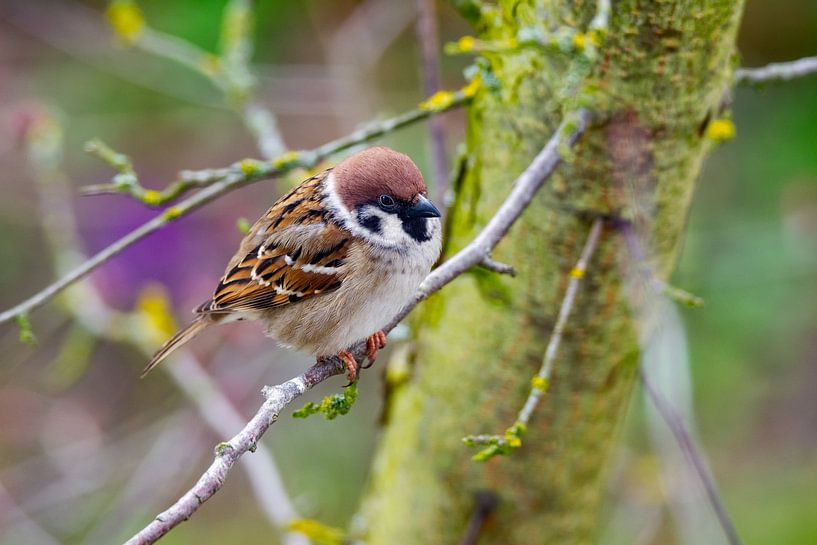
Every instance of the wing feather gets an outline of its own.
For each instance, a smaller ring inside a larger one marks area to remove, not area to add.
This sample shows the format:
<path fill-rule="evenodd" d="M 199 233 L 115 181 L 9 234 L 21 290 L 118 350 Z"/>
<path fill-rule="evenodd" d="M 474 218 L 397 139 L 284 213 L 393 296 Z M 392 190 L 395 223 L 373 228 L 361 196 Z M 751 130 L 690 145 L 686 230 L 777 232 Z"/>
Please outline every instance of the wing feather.
<path fill-rule="evenodd" d="M 196 312 L 211 313 L 261 311 L 292 304 L 339 289 L 346 275 L 346 259 L 351 240 L 350 234 L 327 219 L 320 202 L 320 192 L 316 186 L 323 180 L 325 173 L 306 182 L 278 201 L 254 226 L 242 242 L 240 250 L 231 261 L 211 301 L 201 306 Z"/>

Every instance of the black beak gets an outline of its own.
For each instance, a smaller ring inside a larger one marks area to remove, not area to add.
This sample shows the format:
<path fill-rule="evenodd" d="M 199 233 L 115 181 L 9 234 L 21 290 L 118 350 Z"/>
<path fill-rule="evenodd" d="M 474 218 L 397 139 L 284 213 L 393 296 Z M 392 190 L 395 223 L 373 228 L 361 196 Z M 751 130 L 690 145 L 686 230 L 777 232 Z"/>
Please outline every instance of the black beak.
<path fill-rule="evenodd" d="M 416 203 L 407 209 L 405 213 L 408 218 L 437 218 L 441 217 L 439 210 L 434 206 L 432 202 L 422 195 L 419 195 Z"/>

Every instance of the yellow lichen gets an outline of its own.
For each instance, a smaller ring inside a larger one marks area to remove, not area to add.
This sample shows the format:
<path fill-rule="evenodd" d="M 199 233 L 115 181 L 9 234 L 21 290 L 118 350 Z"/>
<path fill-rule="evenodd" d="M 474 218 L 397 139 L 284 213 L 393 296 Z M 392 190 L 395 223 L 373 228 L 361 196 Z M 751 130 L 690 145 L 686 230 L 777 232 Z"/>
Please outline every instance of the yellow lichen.
<path fill-rule="evenodd" d="M 258 170 L 260 165 L 259 161 L 252 159 L 242 159 L 238 164 L 240 170 L 245 176 L 249 177 L 255 174 Z"/>
<path fill-rule="evenodd" d="M 144 203 L 150 206 L 156 206 L 160 205 L 163 201 L 163 197 L 161 193 L 157 191 L 153 190 L 146 190 L 143 195 L 142 199 Z"/>
<path fill-rule="evenodd" d="M 451 106 L 455 98 L 455 94 L 450 91 L 439 91 L 418 105 L 420 109 L 426 111 L 438 112 L 446 109 Z"/>
<path fill-rule="evenodd" d="M 481 79 L 479 75 L 475 75 L 469 84 L 462 88 L 461 91 L 464 96 L 468 98 L 474 97 L 481 86 Z"/>
<path fill-rule="evenodd" d="M 531 386 L 535 389 L 543 392 L 547 391 L 549 386 L 549 382 L 547 378 L 536 376 L 531 379 Z"/>
<path fill-rule="evenodd" d="M 521 447 L 522 443 L 521 439 L 518 437 L 514 436 L 507 438 L 507 445 L 513 448 L 517 448 Z"/>
<path fill-rule="evenodd" d="M 474 50 L 477 42 L 473 36 L 462 36 L 457 42 L 457 48 L 462 52 L 470 52 Z"/>
<path fill-rule="evenodd" d="M 182 214 L 182 210 L 177 207 L 171 207 L 166 210 L 163 216 L 165 220 L 169 222 L 179 218 Z"/>
<path fill-rule="evenodd" d="M 344 531 L 340 529 L 328 526 L 312 519 L 298 519 L 289 523 L 288 528 L 290 531 L 299 533 L 307 537 L 314 543 L 320 545 L 342 545 L 346 540 L 346 536 Z"/>
<path fill-rule="evenodd" d="M 106 14 L 107 18 L 115 33 L 127 43 L 131 44 L 138 40 L 145 26 L 145 20 L 139 7 L 133 0 L 115 0 L 109 4 Z"/>
<path fill-rule="evenodd" d="M 578 267 L 574 267 L 570 272 L 570 277 L 579 280 L 583 279 L 585 275 L 585 270 L 582 268 Z"/>
<path fill-rule="evenodd" d="M 706 137 L 715 142 L 724 142 L 733 139 L 736 133 L 736 128 L 734 124 L 730 119 L 724 118 L 713 120 L 706 129 Z"/>
<path fill-rule="evenodd" d="M 576 50 L 580 52 L 584 51 L 586 44 L 587 39 L 588 41 L 588 36 L 584 34 L 579 32 L 574 35 L 573 40 L 573 44 Z"/>
<path fill-rule="evenodd" d="M 298 153 L 294 151 L 288 151 L 278 157 L 273 161 L 273 165 L 276 170 L 279 170 L 298 162 L 300 157 Z"/>
<path fill-rule="evenodd" d="M 140 293 L 137 299 L 136 306 L 138 315 L 143 318 L 147 336 L 152 344 L 158 344 L 164 341 L 176 331 L 177 325 L 171 313 L 171 307 L 166 290 L 160 284 L 149 284 Z"/>

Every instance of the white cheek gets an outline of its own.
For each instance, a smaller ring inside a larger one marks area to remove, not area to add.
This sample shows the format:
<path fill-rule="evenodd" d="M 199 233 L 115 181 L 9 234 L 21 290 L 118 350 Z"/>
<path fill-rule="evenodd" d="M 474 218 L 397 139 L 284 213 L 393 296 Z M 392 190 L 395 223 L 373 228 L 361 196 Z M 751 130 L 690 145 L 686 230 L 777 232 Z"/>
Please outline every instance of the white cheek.
<path fill-rule="evenodd" d="M 402 221 L 396 215 L 387 213 L 374 207 L 369 207 L 370 214 L 380 218 L 380 237 L 385 244 L 392 246 L 402 246 L 413 241 L 403 228 Z"/>

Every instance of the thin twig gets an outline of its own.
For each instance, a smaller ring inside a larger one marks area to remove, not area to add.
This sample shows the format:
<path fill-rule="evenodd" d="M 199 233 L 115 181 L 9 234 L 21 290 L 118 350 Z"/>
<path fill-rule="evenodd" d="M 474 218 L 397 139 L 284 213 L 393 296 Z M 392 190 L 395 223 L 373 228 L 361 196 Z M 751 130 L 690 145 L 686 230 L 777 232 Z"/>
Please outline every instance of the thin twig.
<path fill-rule="evenodd" d="M 378 103 L 378 87 L 372 84 L 371 73 L 390 46 L 414 20 L 414 3 L 409 0 L 390 2 L 379 0 L 363 0 L 357 3 L 349 15 L 340 21 L 315 21 L 317 27 L 330 30 L 316 33 L 315 38 L 322 43 L 327 63 L 326 69 L 339 83 L 330 87 L 336 120 L 344 132 L 367 116 L 373 105 Z M 319 10 L 312 9 L 313 15 Z"/>
<path fill-rule="evenodd" d="M 531 382 L 531 390 L 515 421 L 503 435 L 486 435 L 468 436 L 464 440 L 469 446 L 486 445 L 474 458 L 479 461 L 485 461 L 498 454 L 507 454 L 513 449 L 521 446 L 521 439 L 542 396 L 547 390 L 555 361 L 568 319 L 573 308 L 580 283 L 585 276 L 588 264 L 597 246 L 604 222 L 602 218 L 597 218 L 593 223 L 577 263 L 570 271 L 568 284 L 562 301 L 554 328 L 545 351 L 541 367 Z"/>
<path fill-rule="evenodd" d="M 667 425 L 676 439 L 678 444 L 699 477 L 704 488 L 710 503 L 730 545 L 742 545 L 734 525 L 724 506 L 708 465 L 701 454 L 695 442 L 690 435 L 683 419 L 653 385 L 643 366 L 640 371 L 641 382 L 648 397 Z"/>
<path fill-rule="evenodd" d="M 375 123 L 312 150 L 297 153 L 293 161 L 282 164 L 275 162 L 256 162 L 250 170 L 244 162 L 237 163 L 227 169 L 222 169 L 212 178 L 207 178 L 201 185 L 207 185 L 203 189 L 140 226 L 82 263 L 59 279 L 42 290 L 14 307 L 0 313 L 0 324 L 9 321 L 38 307 L 125 249 L 173 221 L 240 187 L 289 172 L 298 167 L 311 168 L 332 155 L 443 112 L 460 107 L 469 101 L 471 97 L 461 90 L 453 94 L 453 100 L 440 109 L 417 108 L 392 118 Z M 206 173 L 214 171 L 201 171 Z"/>
<path fill-rule="evenodd" d="M 495 492 L 488 490 L 481 490 L 474 493 L 474 501 L 475 505 L 464 534 L 459 545 L 476 545 L 481 532 L 490 516 L 496 509 L 499 503 L 499 498 Z"/>
<path fill-rule="evenodd" d="M 555 360 L 568 318 L 572 310 L 580 284 L 586 273 L 588 263 L 596 248 L 604 223 L 602 219 L 596 219 L 593 224 L 584 246 L 579 260 L 569 274 L 569 282 L 562 302 L 554 329 L 546 349 L 541 368 L 536 376 L 547 383 L 550 378 Z M 535 409 L 544 390 L 534 387 L 531 392 L 518 416 L 518 421 L 527 425 Z"/>
<path fill-rule="evenodd" d="M 515 276 L 516 272 L 513 266 L 506 264 L 498 262 L 489 257 L 485 257 L 478 265 L 483 268 L 499 274 L 505 274 L 511 276 Z"/>
<path fill-rule="evenodd" d="M 438 27 L 434 0 L 416 0 L 417 6 L 417 13 L 416 30 L 421 59 L 421 71 L 425 96 L 431 96 L 441 89 L 440 48 Z M 431 119 L 428 125 L 432 171 L 434 175 L 436 202 L 443 204 L 448 202 L 448 184 L 449 180 L 448 165 L 444 124 L 442 118 Z"/>
<path fill-rule="evenodd" d="M 176 526 L 190 517 L 200 505 L 221 488 L 228 472 L 239 457 L 249 450 L 254 450 L 263 435 L 275 421 L 283 408 L 310 388 L 331 377 L 345 372 L 345 367 L 336 356 L 316 364 L 304 373 L 282 384 L 264 388 L 263 393 L 266 400 L 250 422 L 233 438 L 217 447 L 215 460 L 194 486 L 167 510 L 129 540 L 126 545 L 147 545 L 153 543 Z M 509 195 L 489 222 L 471 243 L 426 277 L 414 298 L 382 331 L 388 333 L 419 303 L 446 285 L 468 269 L 481 263 L 490 253 L 528 206 L 537 192 L 561 162 L 560 147 L 563 143 L 571 148 L 584 132 L 589 122 L 590 114 L 582 109 L 575 117 L 565 120 L 528 168 L 517 178 Z M 365 357 L 365 343 L 359 343 L 350 349 L 359 362 Z"/>
<path fill-rule="evenodd" d="M 640 372 L 645 391 L 661 417 L 666 423 L 705 489 L 707 498 L 730 545 L 741 545 L 740 539 L 719 495 L 716 484 L 700 450 L 687 428 L 683 419 L 671 405 L 652 384 L 643 364 Z M 634 306 L 638 312 L 639 335 L 643 344 L 659 312 L 655 299 L 655 294 L 667 296 L 666 284 L 657 279 L 647 263 L 647 252 L 632 223 L 627 221 L 621 221 L 618 226 L 623 237 L 631 260 L 634 266 L 633 275 L 637 287 L 646 286 L 634 299 Z"/>
<path fill-rule="evenodd" d="M 12 496 L 6 489 L 2 483 L 0 483 L 0 508 L 4 512 L 17 518 L 20 525 L 32 543 L 37 543 L 41 545 L 61 545 L 59 541 L 34 520 L 30 518 L 26 512 L 19 506 Z"/>
<path fill-rule="evenodd" d="M 817 73 L 817 56 L 803 58 L 790 62 L 774 63 L 758 68 L 742 68 L 737 70 L 735 74 L 735 84 L 755 84 L 780 81 L 787 81 Z"/>
<path fill-rule="evenodd" d="M 251 28 L 252 24 L 252 14 L 251 3 L 247 0 L 231 0 L 225 8 L 222 23 L 221 55 L 217 56 L 185 40 L 148 27 L 143 28 L 133 42 L 134 46 L 152 55 L 173 61 L 205 77 L 222 92 L 227 103 L 241 119 L 248 131 L 253 134 L 262 157 L 267 161 L 282 154 L 287 150 L 274 113 L 260 104 L 252 95 L 256 83 L 249 65 L 252 52 Z"/>
<path fill-rule="evenodd" d="M 617 226 L 625 241 L 631 260 L 636 266 L 636 270 L 641 276 L 640 281 L 649 289 L 689 308 L 698 308 L 704 306 L 705 302 L 702 298 L 670 284 L 658 277 L 654 270 L 648 264 L 644 250 L 635 231 L 633 224 L 629 221 L 618 219 Z"/>

